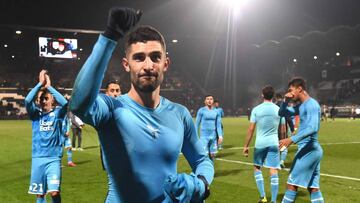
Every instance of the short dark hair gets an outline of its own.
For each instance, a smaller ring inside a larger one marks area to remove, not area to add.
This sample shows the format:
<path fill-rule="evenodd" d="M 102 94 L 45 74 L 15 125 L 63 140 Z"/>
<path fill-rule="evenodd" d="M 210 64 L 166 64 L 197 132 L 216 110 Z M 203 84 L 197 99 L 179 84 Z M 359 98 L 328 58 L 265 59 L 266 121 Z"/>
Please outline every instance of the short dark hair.
<path fill-rule="evenodd" d="M 283 99 L 283 98 L 282 94 L 278 93 L 276 93 L 275 96 L 276 99 Z"/>
<path fill-rule="evenodd" d="M 206 94 L 204 98 L 205 99 L 208 97 L 213 97 L 214 99 L 214 96 L 210 94 Z"/>
<path fill-rule="evenodd" d="M 266 85 L 262 90 L 262 92 L 264 99 L 269 100 L 273 98 L 274 94 L 274 88 L 270 85 Z"/>
<path fill-rule="evenodd" d="M 111 80 L 113 81 L 109 81 L 106 85 L 106 90 L 108 88 L 110 84 L 116 84 L 120 86 L 121 86 L 119 82 L 117 81 L 119 80 Z"/>
<path fill-rule="evenodd" d="M 150 26 L 146 25 L 147 26 L 140 26 L 131 32 L 127 34 L 125 41 L 125 53 L 126 53 L 129 47 L 133 44 L 140 42 L 146 43 L 148 41 L 157 41 L 161 44 L 165 51 L 166 51 L 166 45 L 165 40 L 163 36 L 159 31 L 154 28 Z"/>
<path fill-rule="evenodd" d="M 299 88 L 297 87 L 302 87 L 303 90 L 306 90 L 306 83 L 305 79 L 304 79 L 301 77 L 294 77 L 289 81 L 288 86 L 288 87 L 293 86 Z"/>

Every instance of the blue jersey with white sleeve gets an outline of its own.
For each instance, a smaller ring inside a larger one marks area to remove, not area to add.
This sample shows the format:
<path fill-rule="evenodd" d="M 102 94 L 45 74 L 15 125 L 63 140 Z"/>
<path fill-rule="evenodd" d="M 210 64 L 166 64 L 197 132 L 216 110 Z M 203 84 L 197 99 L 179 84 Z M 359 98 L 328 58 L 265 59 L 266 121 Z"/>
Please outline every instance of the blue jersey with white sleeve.
<path fill-rule="evenodd" d="M 196 118 L 196 129 L 198 133 L 199 127 L 202 132 L 215 132 L 215 129 L 217 134 L 216 135 L 221 137 L 223 134 L 221 124 L 221 116 L 218 111 L 217 109 L 213 108 L 209 109 L 207 106 L 203 106 L 205 107 L 202 107 L 198 110 Z M 209 135 L 212 135 L 214 133 L 209 133 Z M 199 136 L 203 136 L 202 134 Z"/>
<path fill-rule="evenodd" d="M 25 99 L 25 105 L 29 116 L 32 123 L 32 158 L 49 157 L 62 157 L 63 132 L 63 121 L 66 115 L 67 105 L 67 100 L 58 92 L 52 87 L 48 87 L 49 92 L 53 95 L 55 100 L 57 101 L 60 106 L 58 106 L 46 113 L 42 112 L 41 109 L 36 106 L 35 102 L 37 94 L 41 87 L 41 83 L 39 83 L 28 94 Z"/>
<path fill-rule="evenodd" d="M 101 83 L 109 61 L 117 43 L 101 35 L 95 45 L 91 54 L 82 68 L 76 80 L 71 101 L 71 110 L 85 122 L 95 127 L 98 133 L 100 142 L 103 152 L 105 167 L 111 180 L 113 187 L 109 188 L 108 201 L 115 202 L 160 202 L 164 200 L 163 186 L 166 176 L 177 174 L 177 161 L 181 151 L 184 155 L 195 174 L 204 176 L 209 183 L 213 181 L 214 170 L 211 162 L 199 141 L 192 118 L 188 110 L 183 106 L 172 102 L 160 96 L 160 104 L 154 109 L 145 107 L 132 100 L 127 94 L 114 98 L 99 93 Z M 88 81 L 93 81 L 90 86 Z"/>

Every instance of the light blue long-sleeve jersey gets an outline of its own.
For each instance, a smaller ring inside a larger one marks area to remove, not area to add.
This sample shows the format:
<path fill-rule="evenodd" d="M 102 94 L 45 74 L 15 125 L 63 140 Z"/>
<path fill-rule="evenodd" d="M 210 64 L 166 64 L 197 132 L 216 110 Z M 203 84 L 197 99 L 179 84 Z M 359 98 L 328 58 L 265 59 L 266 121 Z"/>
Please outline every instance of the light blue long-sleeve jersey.
<path fill-rule="evenodd" d="M 208 107 L 204 106 L 205 107 L 202 107 L 198 110 L 196 118 L 196 131 L 199 132 L 199 127 L 202 132 L 209 132 L 217 130 L 216 131 L 217 135 L 221 137 L 223 136 L 223 134 L 221 124 L 221 116 L 218 111 L 218 110 L 214 108 L 210 109 Z M 203 136 L 202 134 L 199 136 Z"/>
<path fill-rule="evenodd" d="M 299 128 L 297 133 L 291 137 L 291 140 L 299 146 L 299 149 L 306 145 L 307 143 L 312 142 L 318 142 L 318 132 L 320 128 L 320 122 L 321 110 L 320 106 L 316 100 L 312 98 L 309 98 L 301 104 L 294 107 L 289 107 L 287 102 L 282 103 L 279 112 L 279 116 L 289 116 L 300 115 L 300 121 Z"/>
<path fill-rule="evenodd" d="M 172 102 L 160 96 L 160 104 L 154 109 L 147 108 L 132 100 L 127 94 L 116 98 L 112 98 L 99 93 L 100 88 L 108 63 L 117 43 L 101 35 L 100 36 L 91 53 L 76 79 L 70 106 L 71 111 L 87 123 L 95 127 L 98 132 L 101 145 L 104 155 L 107 171 L 114 187 L 109 189 L 110 194 L 113 188 L 119 196 L 120 202 L 161 202 L 164 198 L 163 184 L 165 179 L 168 175 L 177 173 L 177 161 L 181 151 L 189 163 L 194 173 L 203 175 L 210 184 L 213 180 L 214 170 L 211 162 L 199 141 L 192 118 L 188 110 L 183 106 Z"/>
<path fill-rule="evenodd" d="M 222 108 L 220 107 L 215 107 L 216 111 L 217 109 L 221 117 L 224 117 L 224 112 Z"/>
<path fill-rule="evenodd" d="M 56 107 L 49 112 L 45 113 L 42 112 L 41 109 L 36 106 L 35 102 L 38 92 L 41 88 L 41 83 L 38 83 L 28 94 L 25 99 L 25 104 L 28 115 L 32 122 L 32 158 L 47 157 L 62 157 L 62 148 L 64 131 L 63 128 L 63 121 L 66 115 L 67 105 L 67 100 L 58 92 L 52 87 L 48 87 L 49 92 L 52 94 L 60 106 Z"/>
<path fill-rule="evenodd" d="M 263 148 L 271 146 L 279 146 L 278 133 L 278 128 L 279 124 L 284 124 L 285 120 L 278 115 L 279 107 L 275 104 L 271 102 L 263 102 L 254 108 L 251 113 L 250 122 L 252 123 L 256 123 L 256 135 L 255 148 Z"/>

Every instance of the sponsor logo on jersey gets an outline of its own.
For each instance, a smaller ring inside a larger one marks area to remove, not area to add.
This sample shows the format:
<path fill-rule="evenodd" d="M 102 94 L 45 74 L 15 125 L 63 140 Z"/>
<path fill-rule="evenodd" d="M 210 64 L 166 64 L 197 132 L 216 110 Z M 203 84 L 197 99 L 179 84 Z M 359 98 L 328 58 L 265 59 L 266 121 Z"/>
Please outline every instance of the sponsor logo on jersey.
<path fill-rule="evenodd" d="M 46 121 L 40 120 L 40 129 L 38 130 L 43 131 L 50 131 L 54 130 L 54 129 L 53 125 L 54 121 Z"/>
<path fill-rule="evenodd" d="M 153 127 L 149 124 L 148 123 L 147 127 L 150 131 L 151 135 L 155 138 L 157 138 L 158 137 L 159 129 L 157 129 Z"/>

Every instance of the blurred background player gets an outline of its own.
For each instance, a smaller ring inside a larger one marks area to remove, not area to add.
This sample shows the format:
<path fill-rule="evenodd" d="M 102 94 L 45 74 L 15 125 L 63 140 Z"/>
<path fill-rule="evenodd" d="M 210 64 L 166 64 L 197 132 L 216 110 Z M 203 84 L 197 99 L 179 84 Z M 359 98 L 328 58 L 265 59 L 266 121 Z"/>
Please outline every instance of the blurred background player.
<path fill-rule="evenodd" d="M 164 74 L 168 69 L 170 61 L 166 54 L 166 45 L 163 36 L 155 29 L 149 26 L 140 26 L 128 34 L 125 41 L 125 56 L 122 60 L 123 68 L 129 73 L 131 81 L 131 88 L 127 94 L 114 98 L 104 95 L 99 95 L 100 86 L 112 54 L 119 40 L 140 20 L 141 12 L 128 8 L 112 8 L 109 13 L 108 23 L 104 34 L 100 35 L 98 40 L 76 79 L 70 107 L 72 111 L 97 129 L 106 164 L 106 169 L 112 179 L 114 187 L 109 189 L 106 202 L 199 202 L 207 198 L 209 194 L 209 184 L 213 181 L 214 171 L 213 164 L 207 156 L 197 136 L 192 118 L 188 110 L 183 106 L 172 102 L 160 96 L 160 86 L 164 79 Z M 192 168 L 192 174 L 177 173 L 177 162 L 181 151 Z M 88 80 L 92 81 L 89 86 Z"/>
<path fill-rule="evenodd" d="M 82 120 L 71 112 L 70 113 L 69 111 L 68 116 L 71 122 L 71 127 L 73 135 L 72 138 L 72 148 L 75 150 L 79 151 L 83 151 L 83 148 L 81 147 L 82 141 L 82 130 L 85 125 Z M 76 138 L 77 140 L 77 147 L 75 147 L 76 145 Z"/>
<path fill-rule="evenodd" d="M 64 148 L 66 149 L 67 159 L 67 165 L 70 167 L 74 167 L 77 165 L 73 162 L 72 155 L 72 146 L 70 138 L 70 130 L 71 122 L 67 115 L 64 120 L 63 124 L 64 136 Z"/>
<path fill-rule="evenodd" d="M 105 94 L 107 95 L 115 98 L 121 95 L 121 87 L 119 82 L 117 81 L 110 81 L 106 86 L 106 90 Z"/>
<path fill-rule="evenodd" d="M 289 117 L 285 117 L 285 133 L 281 133 L 283 132 L 281 129 L 282 125 L 280 123 L 278 131 L 279 132 L 278 135 L 279 140 L 284 139 L 290 136 L 291 136 L 291 134 L 295 132 L 294 125 L 294 123 L 295 117 L 293 116 Z M 288 149 L 287 148 L 281 151 L 280 152 L 280 166 L 283 168 L 285 168 L 285 161 L 288 153 Z M 276 105 L 280 107 L 283 102 L 283 97 L 281 94 L 277 93 L 275 96 L 276 101 Z"/>
<path fill-rule="evenodd" d="M 214 107 L 214 99 L 212 95 L 207 95 L 204 100 L 205 106 L 200 108 L 197 113 L 196 118 L 196 122 L 195 126 L 196 128 L 196 132 L 199 132 L 200 139 L 209 155 L 209 156 L 213 161 L 217 152 L 217 143 L 221 144 L 223 139 L 223 134 L 221 124 L 221 116 L 218 111 Z M 218 140 L 217 138 L 218 135 Z"/>
<path fill-rule="evenodd" d="M 214 100 L 214 107 L 218 112 L 220 114 L 221 120 L 221 126 L 223 134 L 222 135 L 222 139 L 223 137 L 222 143 L 218 143 L 218 149 L 220 150 L 222 149 L 222 145 L 224 141 L 224 130 L 222 120 L 223 116 L 224 118 L 224 113 L 223 109 L 219 106 L 219 102 L 218 100 Z M 219 136 L 217 133 L 217 141 L 219 140 Z"/>
<path fill-rule="evenodd" d="M 260 194 L 260 203 L 265 203 L 267 200 L 264 188 L 264 181 L 261 169 L 261 167 L 270 168 L 271 196 L 271 202 L 276 202 L 278 191 L 278 171 L 280 168 L 279 148 L 278 129 L 281 124 L 281 133 L 284 133 L 285 129 L 285 120 L 278 115 L 279 107 L 272 102 L 272 99 L 274 95 L 274 90 L 272 86 L 266 85 L 262 90 L 263 103 L 259 104 L 258 106 L 254 107 L 251 113 L 250 124 L 245 142 L 245 145 L 242 153 L 247 157 L 249 153 L 249 146 L 256 127 L 256 137 L 254 153 L 254 175 L 257 187 Z"/>
<path fill-rule="evenodd" d="M 67 112 L 67 100 L 51 86 L 51 82 L 46 70 L 42 70 L 39 74 L 39 82 L 28 94 L 25 99 L 26 110 L 32 123 L 32 160 L 30 185 L 28 193 L 37 195 L 36 203 L 41 203 L 46 202 L 45 195 L 50 192 L 52 200 L 55 203 L 61 202 L 60 190 L 61 172 L 61 166 L 62 148 L 64 137 L 62 126 Z M 40 107 L 37 107 L 35 102 L 37 98 L 38 92 L 40 92 L 39 103 Z M 60 106 L 55 106 L 56 101 Z"/>
<path fill-rule="evenodd" d="M 121 95 L 121 87 L 119 82 L 117 81 L 111 81 L 107 83 L 106 88 L 105 95 L 115 98 Z M 113 179 L 109 173 L 107 173 L 108 183 L 108 188 L 109 190 L 113 190 L 114 195 L 119 196 L 119 195 L 116 190 L 112 189 L 115 187 L 112 180 Z M 105 161 L 104 155 L 100 144 L 100 157 L 103 170 L 105 170 L 107 171 L 105 167 L 107 164 L 103 162 Z"/>
<path fill-rule="evenodd" d="M 304 79 L 299 77 L 295 77 L 288 83 L 288 93 L 285 94 L 285 102 L 280 106 L 279 115 L 286 116 L 300 115 L 300 123 L 299 128 L 296 134 L 286 139 L 280 140 L 280 148 L 287 147 L 293 143 L 298 144 L 298 150 L 294 158 L 287 184 L 287 189 L 283 198 L 283 203 L 290 203 L 295 202 L 297 194 L 298 187 L 306 188 L 310 193 L 310 198 L 312 203 L 323 203 L 324 201 L 323 197 L 320 191 L 320 162 L 323 155 L 323 151 L 318 141 L 318 132 L 320 128 L 320 124 L 321 110 L 320 106 L 316 100 L 310 97 L 306 90 L 306 83 Z M 295 102 L 299 101 L 301 103 L 293 107 L 287 107 L 290 100 Z"/>

